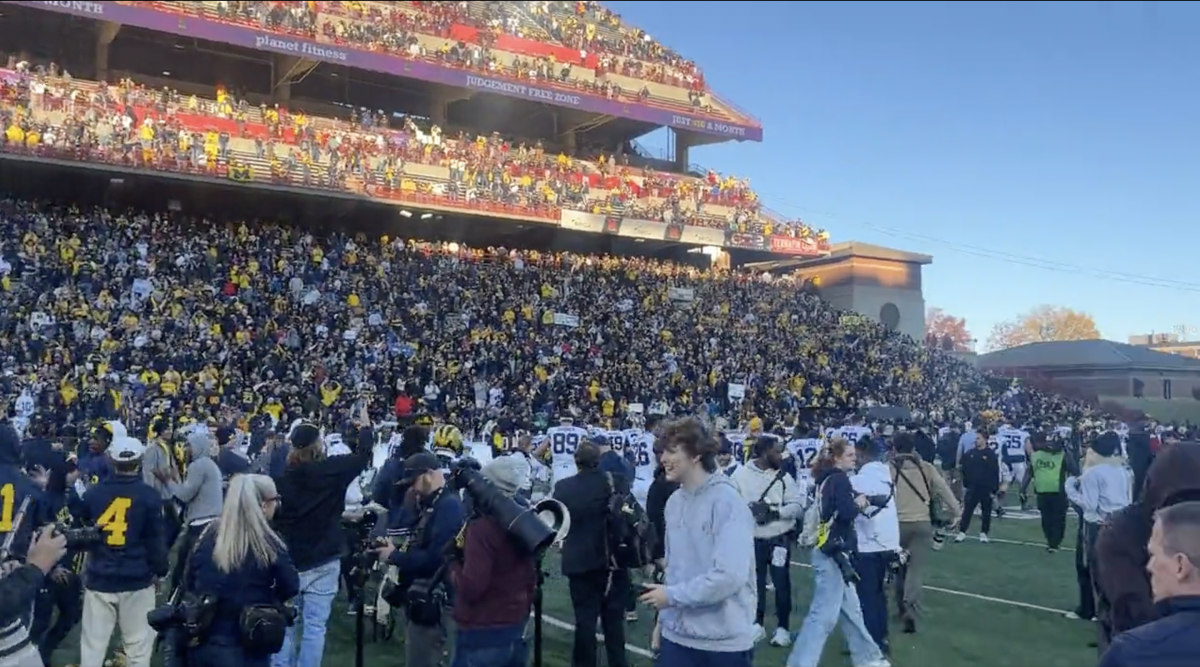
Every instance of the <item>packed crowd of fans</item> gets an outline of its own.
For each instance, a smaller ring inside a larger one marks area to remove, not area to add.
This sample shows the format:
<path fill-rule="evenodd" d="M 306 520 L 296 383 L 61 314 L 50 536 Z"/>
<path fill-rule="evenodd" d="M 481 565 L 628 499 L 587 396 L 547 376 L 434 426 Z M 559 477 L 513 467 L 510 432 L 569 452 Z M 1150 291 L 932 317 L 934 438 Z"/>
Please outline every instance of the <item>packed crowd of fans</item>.
<path fill-rule="evenodd" d="M 3 335 L 9 395 L 34 386 L 40 411 L 56 424 L 83 423 L 117 391 L 125 402 L 144 407 L 166 400 L 182 414 L 200 414 L 233 404 L 278 416 L 303 414 L 305 401 L 345 404 L 364 394 L 385 408 L 405 396 L 424 404 L 426 410 L 471 425 L 490 418 L 489 391 L 506 397 L 503 408 L 519 419 L 550 418 L 577 407 L 596 417 L 620 417 L 630 403 L 666 404 L 672 412 L 707 409 L 734 417 L 726 388 L 730 381 L 747 386 L 742 409 L 783 420 L 806 408 L 846 408 L 877 404 L 901 404 L 925 410 L 944 405 L 945 395 L 976 396 L 978 378 L 967 367 L 860 318 L 848 318 L 792 283 L 627 258 L 589 257 L 427 244 L 399 239 L 318 238 L 277 226 L 220 225 L 126 212 L 50 209 L 30 202 L 6 201 L 3 216 L 11 232 L 4 241 Z M 670 287 L 687 289 L 690 301 L 669 301 Z"/>
<path fill-rule="evenodd" d="M 502 6 L 496 9 L 467 8 L 468 3 L 430 3 L 419 5 L 362 2 L 282 3 L 265 2 L 197 3 L 193 6 L 149 1 L 139 3 L 160 11 L 189 14 L 202 13 L 224 21 L 252 24 L 259 28 L 373 50 L 382 50 L 414 58 L 446 62 L 492 75 L 535 80 L 549 86 L 560 86 L 610 97 L 681 110 L 702 111 L 724 117 L 729 115 L 713 105 L 704 89 L 702 79 L 679 69 L 606 55 L 588 57 L 582 53 L 578 61 L 565 61 L 538 48 L 509 51 L 493 49 L 500 26 L 517 26 L 518 10 Z M 611 72 L 642 82 L 641 88 L 623 87 L 619 81 L 606 77 Z M 679 88 L 677 96 L 668 88 L 655 91 L 645 84 L 653 82 Z M 579 29 L 579 38 L 586 41 L 589 31 L 596 40 L 597 32 Z"/>
<path fill-rule="evenodd" d="M 7 150 L 52 151 L 59 155 L 177 171 L 197 172 L 234 178 L 363 191 L 385 197 L 398 193 L 423 193 L 441 198 L 444 204 L 461 207 L 480 200 L 501 203 L 509 210 L 553 218 L 560 207 L 699 226 L 828 240 L 827 234 L 798 222 L 782 222 L 766 216 L 748 181 L 710 172 L 702 179 L 633 168 L 620 156 L 600 154 L 593 163 L 548 150 L 539 142 L 509 141 L 497 135 L 472 137 L 463 130 L 450 139 L 437 127 L 421 127 L 409 118 L 400 130 L 391 130 L 383 114 L 354 113 L 348 123 L 263 104 L 256 106 L 221 88 L 212 99 L 201 99 L 166 89 L 150 89 L 127 80 L 110 85 L 71 79 L 52 67 L 36 71 L 14 71 L 5 76 L 3 117 Z M 420 164 L 445 171 L 407 167 Z"/>

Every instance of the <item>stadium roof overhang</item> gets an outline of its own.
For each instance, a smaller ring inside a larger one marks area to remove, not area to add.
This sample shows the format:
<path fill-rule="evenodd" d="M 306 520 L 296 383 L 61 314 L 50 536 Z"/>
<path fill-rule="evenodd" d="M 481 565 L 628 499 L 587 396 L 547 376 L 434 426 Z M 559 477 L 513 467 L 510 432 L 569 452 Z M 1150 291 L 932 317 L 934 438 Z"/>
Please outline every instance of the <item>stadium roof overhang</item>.
<path fill-rule="evenodd" d="M 832 245 L 829 253 L 825 256 L 812 258 L 800 258 L 790 257 L 744 264 L 745 268 L 766 272 L 818 267 L 827 264 L 833 264 L 851 257 L 910 263 L 924 266 L 933 263 L 933 256 L 854 241 L 848 241 Z"/>

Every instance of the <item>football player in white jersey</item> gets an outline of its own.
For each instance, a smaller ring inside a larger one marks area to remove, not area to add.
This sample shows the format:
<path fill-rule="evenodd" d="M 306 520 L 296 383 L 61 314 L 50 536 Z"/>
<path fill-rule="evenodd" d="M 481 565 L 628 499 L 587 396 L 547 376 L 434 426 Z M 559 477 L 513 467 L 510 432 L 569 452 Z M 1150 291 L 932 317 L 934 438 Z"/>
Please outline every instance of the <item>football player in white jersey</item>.
<path fill-rule="evenodd" d="M 872 435 L 872 429 L 864 425 L 862 417 L 856 416 L 850 419 L 849 423 L 835 430 L 833 434 L 833 438 L 843 438 L 852 444 L 856 444 L 864 437 Z"/>
<path fill-rule="evenodd" d="M 807 437 L 796 438 L 786 442 L 786 449 L 795 460 L 796 469 L 798 481 L 805 483 L 804 489 L 811 485 L 811 467 L 825 443 L 820 438 L 814 437 L 811 434 Z"/>
<path fill-rule="evenodd" d="M 1015 480 L 1019 484 L 1024 480 L 1027 467 L 1026 451 L 1028 447 L 1030 436 L 1025 430 L 1015 428 L 1008 423 L 999 428 L 996 436 L 1000 446 L 999 457 L 1002 466 L 1008 469 L 1010 480 Z M 1023 494 L 1021 500 L 1021 510 L 1026 509 L 1026 500 Z"/>
<path fill-rule="evenodd" d="M 574 476 L 577 472 L 574 456 L 578 447 L 588 436 L 588 430 L 574 425 L 573 418 L 562 418 L 559 425 L 547 430 L 545 439 L 535 452 L 535 458 L 548 463 L 551 470 L 551 488 L 561 480 Z"/>
<path fill-rule="evenodd" d="M 655 440 L 654 434 L 639 430 L 635 432 L 626 431 L 626 459 L 632 463 L 635 473 L 631 491 L 640 505 L 645 509 L 649 490 L 654 478 L 655 462 L 654 446 Z"/>

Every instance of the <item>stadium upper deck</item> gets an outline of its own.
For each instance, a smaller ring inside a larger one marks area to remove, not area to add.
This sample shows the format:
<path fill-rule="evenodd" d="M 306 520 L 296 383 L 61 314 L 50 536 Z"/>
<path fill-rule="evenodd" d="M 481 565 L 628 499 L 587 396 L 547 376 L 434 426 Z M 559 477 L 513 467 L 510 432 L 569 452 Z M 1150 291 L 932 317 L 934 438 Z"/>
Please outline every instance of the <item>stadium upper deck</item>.
<path fill-rule="evenodd" d="M 688 176 L 651 169 L 664 166 L 625 151 L 627 127 L 606 133 L 599 127 L 562 133 L 553 131 L 565 117 L 479 95 L 461 99 L 466 91 L 332 65 L 291 57 L 264 57 L 260 51 L 171 37 L 160 19 L 156 31 L 138 29 L 134 21 L 164 14 L 156 3 L 21 3 L 106 19 L 96 23 L 8 6 L 7 43 L 27 46 L 20 57 L 55 58 L 71 71 L 110 81 L 126 76 L 148 85 L 103 89 L 76 78 L 58 92 L 72 100 L 79 94 L 125 105 L 141 138 L 155 145 L 144 166 L 281 184 L 329 188 L 428 207 L 555 223 L 565 228 L 633 237 L 800 255 L 820 254 L 828 247 L 824 233 L 774 216 L 760 205 L 746 181 L 709 172 Z M 191 3 L 168 5 L 192 13 L 173 26 L 187 35 L 206 37 L 254 20 L 258 36 L 331 34 L 330 43 L 378 46 L 384 42 L 415 57 L 407 61 L 389 55 L 384 59 L 416 65 L 417 56 L 461 72 L 471 55 L 423 51 L 418 33 L 368 31 L 368 26 L 401 25 L 394 12 L 381 19 L 388 6 L 375 3 Z M 443 32 L 456 26 L 486 25 L 489 18 L 460 12 L 459 3 L 426 3 L 433 8 L 401 4 L 400 15 L 422 17 L 427 30 Z M 642 57 L 657 64 L 630 73 L 667 80 L 685 66 L 694 89 L 704 85 L 695 68 L 654 45 Z M 74 109 L 55 108 L 52 94 L 47 105 L 34 110 L 30 119 L 60 127 Z M 385 111 L 365 113 L 362 107 L 407 111 L 400 130 L 388 130 Z M 547 25 L 562 39 L 572 39 L 568 21 L 553 17 Z M 166 137 L 191 144 L 187 151 L 161 150 Z M 73 44 L 81 48 L 35 52 L 45 42 Z M 494 18 L 514 32 L 529 34 L 518 22 Z M 596 48 L 612 50 L 621 46 L 613 36 Z M 309 53 L 316 41 L 292 51 L 322 57 L 329 53 Z M 605 28 L 606 34 L 623 35 L 617 28 Z M 353 123 L 334 120 L 351 115 Z"/>
<path fill-rule="evenodd" d="M 46 2 L 10 2 L 119 24 L 203 39 L 385 73 L 463 89 L 474 89 L 570 109 L 591 117 L 610 117 L 638 121 L 643 130 L 664 125 L 679 130 L 678 151 L 716 139 L 762 140 L 762 128 L 756 119 L 710 94 L 698 69 L 636 31 L 627 30 L 607 13 L 589 20 L 602 9 L 584 2 L 576 16 L 563 17 L 561 12 L 547 13 L 540 21 L 580 49 L 504 33 L 502 25 L 521 33 L 521 22 L 511 16 L 527 16 L 526 24 L 535 22 L 534 15 L 520 8 L 520 2 L 490 18 L 488 3 L 270 2 Z M 466 63 L 445 62 L 452 51 L 480 51 Z M 594 44 L 599 53 L 581 48 Z"/>

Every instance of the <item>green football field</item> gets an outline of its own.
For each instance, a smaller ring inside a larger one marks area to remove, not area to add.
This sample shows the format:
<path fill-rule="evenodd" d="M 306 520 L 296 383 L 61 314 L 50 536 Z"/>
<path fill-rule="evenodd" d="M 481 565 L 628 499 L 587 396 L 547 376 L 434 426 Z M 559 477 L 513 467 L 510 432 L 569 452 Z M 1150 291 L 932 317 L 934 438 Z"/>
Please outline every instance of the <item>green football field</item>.
<path fill-rule="evenodd" d="M 990 544 L 982 544 L 973 539 L 935 551 L 932 570 L 927 578 L 926 619 L 918 635 L 892 633 L 893 663 L 898 667 L 946 667 L 969 664 L 980 667 L 1082 667 L 1096 662 L 1096 650 L 1088 645 L 1095 635 L 1092 624 L 1063 617 L 1076 603 L 1073 550 L 1064 549 L 1051 555 L 1042 547 L 1038 520 L 1008 518 L 993 522 Z M 570 667 L 572 613 L 565 581 L 559 574 L 553 556 L 546 562 L 550 575 L 545 586 L 544 666 Z M 354 620 L 340 603 L 330 623 L 324 664 L 331 667 L 352 667 L 354 659 Z M 627 639 L 632 665 L 652 664 L 648 649 L 652 614 L 642 609 L 641 620 L 629 624 Z M 403 663 L 401 637 L 373 642 L 368 624 L 365 658 L 366 665 L 398 665 Z M 793 566 L 794 605 L 792 629 L 798 631 L 808 603 L 812 577 L 801 556 Z M 848 666 L 850 660 L 841 654 L 845 644 L 836 630 L 828 643 L 822 667 Z M 787 651 L 762 643 L 756 653 L 755 665 L 782 667 Z M 73 636 L 55 656 L 54 666 L 77 663 L 78 640 Z"/>

